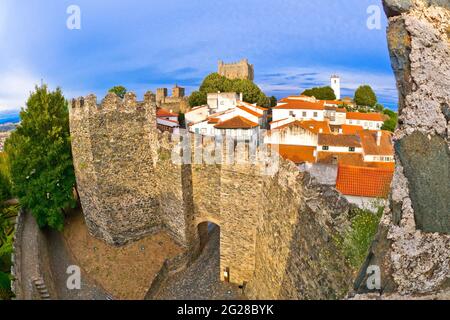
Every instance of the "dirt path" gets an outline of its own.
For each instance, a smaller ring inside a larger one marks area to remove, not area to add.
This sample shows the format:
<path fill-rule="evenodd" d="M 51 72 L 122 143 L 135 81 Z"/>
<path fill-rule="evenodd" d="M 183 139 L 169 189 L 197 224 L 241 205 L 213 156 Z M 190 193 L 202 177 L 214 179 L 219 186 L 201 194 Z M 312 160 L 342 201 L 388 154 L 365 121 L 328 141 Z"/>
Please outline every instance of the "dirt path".
<path fill-rule="evenodd" d="M 50 263 L 54 282 L 58 297 L 59 300 L 106 300 L 110 299 L 110 295 L 93 281 L 82 269 L 81 271 L 81 290 L 69 290 L 66 284 L 68 276 L 66 273 L 67 268 L 72 265 L 77 265 L 67 248 L 63 237 L 61 233 L 53 231 L 51 231 L 46 234 L 48 242 L 48 247 L 50 258 Z"/>

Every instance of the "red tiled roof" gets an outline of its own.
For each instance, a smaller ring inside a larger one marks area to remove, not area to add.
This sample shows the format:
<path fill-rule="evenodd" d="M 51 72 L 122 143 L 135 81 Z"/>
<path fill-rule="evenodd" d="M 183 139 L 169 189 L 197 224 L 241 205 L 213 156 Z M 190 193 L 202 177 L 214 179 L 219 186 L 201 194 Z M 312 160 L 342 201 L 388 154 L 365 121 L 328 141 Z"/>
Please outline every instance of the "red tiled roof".
<path fill-rule="evenodd" d="M 364 166 L 364 160 L 362 154 L 358 153 L 353 153 L 349 152 L 347 153 L 331 152 L 327 152 L 319 151 L 318 153 L 317 162 L 323 164 L 336 164 L 345 165 L 360 166 Z"/>
<path fill-rule="evenodd" d="M 356 148 L 361 147 L 360 139 L 359 136 L 355 135 L 346 135 L 326 134 L 319 134 L 318 145 L 323 146 L 327 146 L 348 147 L 354 147 Z"/>
<path fill-rule="evenodd" d="M 269 124 L 273 124 L 283 121 L 287 120 L 290 118 L 286 118 L 282 119 L 270 122 Z"/>
<path fill-rule="evenodd" d="M 340 165 L 339 165 L 336 185 L 336 189 L 340 191 L 344 195 L 377 198 L 387 198 L 390 190 L 390 188 L 394 173 L 394 169 L 374 168 L 341 165 Z"/>
<path fill-rule="evenodd" d="M 240 116 L 237 116 L 219 123 L 214 126 L 215 128 L 220 129 L 251 129 L 259 126 L 258 124 L 251 121 L 245 118 Z"/>
<path fill-rule="evenodd" d="M 384 122 L 385 120 L 383 119 L 385 119 L 383 115 L 379 113 L 371 113 L 351 112 L 347 112 L 347 119 L 352 120 L 374 121 Z"/>
<path fill-rule="evenodd" d="M 316 148 L 309 146 L 287 145 L 276 145 L 279 149 L 279 153 L 283 158 L 291 161 L 297 164 L 308 162 L 313 164 L 315 161 L 314 152 Z"/>
<path fill-rule="evenodd" d="M 263 114 L 261 114 L 245 106 L 240 105 L 236 107 L 250 114 L 259 118 L 263 117 Z"/>
<path fill-rule="evenodd" d="M 320 133 L 331 133 L 331 130 L 329 126 L 329 123 L 325 121 L 317 121 L 313 120 L 303 121 L 296 120 L 289 123 L 280 126 L 275 129 L 275 130 L 282 129 L 293 126 L 293 125 L 301 127 L 306 130 L 310 131 L 316 134 Z M 322 128 L 322 132 L 321 131 Z"/>
<path fill-rule="evenodd" d="M 160 108 L 159 108 L 156 113 L 157 117 L 178 117 L 178 114 L 172 113 L 164 109 Z"/>
<path fill-rule="evenodd" d="M 220 122 L 220 119 L 218 118 L 209 118 L 208 121 L 209 124 L 218 123 Z"/>
<path fill-rule="evenodd" d="M 278 106 L 273 108 L 274 109 L 291 109 L 310 110 L 324 110 L 324 103 L 322 102 L 313 102 L 298 100 L 293 100 L 285 99 L 287 100 L 282 100 L 284 104 Z"/>
<path fill-rule="evenodd" d="M 341 126 L 342 132 L 344 134 L 345 134 L 349 135 L 359 133 L 357 132 L 362 131 L 365 129 L 361 126 L 351 125 L 345 125 L 345 124 Z"/>
<path fill-rule="evenodd" d="M 339 105 L 343 105 L 344 103 L 343 101 L 335 100 L 321 100 L 323 101 L 327 104 Z"/>
<path fill-rule="evenodd" d="M 361 140 L 361 144 L 363 148 L 366 155 L 381 155 L 394 156 L 394 150 L 392 140 L 392 136 L 390 132 L 386 131 L 378 131 L 364 130 L 364 131 L 357 132 Z M 377 145 L 377 134 L 379 132 L 381 133 L 380 146 Z"/>

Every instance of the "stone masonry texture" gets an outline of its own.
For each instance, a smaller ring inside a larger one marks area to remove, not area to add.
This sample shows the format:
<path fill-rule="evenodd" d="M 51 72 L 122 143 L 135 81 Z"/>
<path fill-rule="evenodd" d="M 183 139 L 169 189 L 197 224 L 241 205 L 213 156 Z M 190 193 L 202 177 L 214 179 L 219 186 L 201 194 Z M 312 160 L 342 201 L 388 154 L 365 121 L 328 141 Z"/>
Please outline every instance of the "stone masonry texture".
<path fill-rule="evenodd" d="M 387 35 L 393 70 L 396 76 L 399 93 L 399 124 L 394 137 L 397 162 L 390 205 L 382 219 L 379 231 L 368 259 L 368 264 L 375 264 L 381 266 L 382 276 L 382 295 L 393 295 L 406 297 L 433 296 L 437 294 L 449 295 L 450 285 L 450 141 L 450 121 L 448 110 L 450 99 L 450 2 L 446 0 L 413 0 L 409 1 L 391 0 L 384 0 L 384 8 L 390 20 Z"/>

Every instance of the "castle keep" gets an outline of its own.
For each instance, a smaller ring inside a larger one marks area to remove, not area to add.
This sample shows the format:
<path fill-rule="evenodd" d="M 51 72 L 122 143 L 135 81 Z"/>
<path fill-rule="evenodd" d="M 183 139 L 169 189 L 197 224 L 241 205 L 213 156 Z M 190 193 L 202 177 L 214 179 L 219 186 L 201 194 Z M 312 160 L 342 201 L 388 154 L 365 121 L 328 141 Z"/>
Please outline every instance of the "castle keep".
<path fill-rule="evenodd" d="M 231 63 L 227 64 L 222 61 L 219 61 L 218 66 L 218 73 L 223 76 L 229 79 L 247 79 L 253 81 L 254 79 L 254 66 L 251 64 L 249 64 L 247 58 L 235 63 Z"/>
<path fill-rule="evenodd" d="M 183 112 L 181 113 L 186 113 L 189 109 L 188 97 L 185 94 L 185 88 L 175 85 L 172 89 L 172 95 L 169 97 L 167 88 L 158 88 L 156 92 L 156 104 L 161 108 L 165 109 L 166 111 L 178 113 Z"/>
<path fill-rule="evenodd" d="M 110 93 L 99 105 L 93 95 L 73 101 L 70 111 L 70 122 L 74 163 L 81 202 L 86 222 L 91 234 L 113 245 L 120 245 L 163 230 L 185 248 L 189 261 L 194 261 L 202 248 L 208 222 L 220 226 L 220 276 L 222 280 L 245 286 L 247 296 L 255 298 L 324 298 L 343 295 L 350 287 L 351 277 L 342 277 L 343 271 L 350 269 L 330 239 L 343 231 L 348 224 L 347 214 L 349 209 L 347 201 L 333 188 L 318 185 L 308 174 L 299 172 L 293 164 L 280 158 L 278 172 L 274 175 L 262 175 L 264 164 L 245 161 L 250 155 L 246 146 L 239 152 L 235 162 L 177 164 L 172 161 L 172 154 L 179 152 L 176 141 L 171 141 L 169 134 L 156 130 L 155 97 L 151 92 L 145 95 L 144 101 L 138 102 L 131 92 L 122 100 Z M 201 141 L 203 150 L 208 150 L 212 141 Z M 222 150 L 221 157 L 228 157 L 227 153 L 233 151 Z"/>

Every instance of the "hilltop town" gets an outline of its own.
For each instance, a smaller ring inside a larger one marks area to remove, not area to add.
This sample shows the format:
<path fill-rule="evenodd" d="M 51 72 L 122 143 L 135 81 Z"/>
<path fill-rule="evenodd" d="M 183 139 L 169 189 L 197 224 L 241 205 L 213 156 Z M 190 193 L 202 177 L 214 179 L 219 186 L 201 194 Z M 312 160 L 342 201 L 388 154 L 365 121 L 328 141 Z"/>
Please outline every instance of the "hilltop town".
<path fill-rule="evenodd" d="M 263 143 L 276 148 L 281 156 L 295 163 L 300 170 L 309 172 L 322 183 L 335 186 L 352 203 L 364 209 L 376 210 L 384 205 L 388 196 L 395 166 L 392 133 L 382 129 L 384 122 L 390 118 L 383 113 L 351 111 L 357 107 L 352 98 L 341 98 L 341 78 L 334 74 L 330 79 L 330 87 L 334 92 L 337 100 L 320 100 L 312 96 L 301 95 L 282 98 L 276 105 L 271 108 L 261 106 L 244 101 L 242 92 L 219 92 L 207 94 L 207 104 L 190 108 L 167 105 L 161 97 L 167 96 L 167 89 L 157 89 L 157 123 L 160 130 L 179 134 L 180 127 L 177 110 L 186 110 L 184 115 L 186 126 L 189 132 L 207 137 L 225 136 L 238 140 L 249 141 L 254 137 L 262 137 Z M 254 67 L 245 59 L 232 65 L 219 61 L 218 73 L 230 79 L 241 79 L 254 80 Z M 184 90 L 177 85 L 173 90 L 172 102 L 177 98 L 180 105 L 185 106 Z"/>
<path fill-rule="evenodd" d="M 47 85 L 36 86 L 21 114 L 20 130 L 0 134 L 0 152 L 6 136 L 12 134 L 8 150 L 0 154 L 0 299 L 120 300 L 125 299 L 223 300 L 448 299 L 450 267 L 450 151 L 450 95 L 449 7 L 440 1 L 384 1 L 384 8 L 388 19 L 387 40 L 399 94 L 399 115 L 377 103 L 376 94 L 368 85 L 360 85 L 353 98 L 343 96 L 345 82 L 355 82 L 334 74 L 317 88 L 310 88 L 280 97 L 268 97 L 257 85 L 258 71 L 246 58 L 233 64 L 219 61 L 217 71 L 205 77 L 198 90 L 188 93 L 181 84 L 146 92 L 142 99 L 119 85 L 98 99 L 94 94 L 68 100 L 60 88 L 51 91 Z"/>

